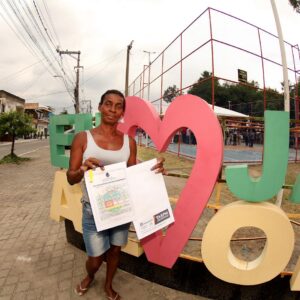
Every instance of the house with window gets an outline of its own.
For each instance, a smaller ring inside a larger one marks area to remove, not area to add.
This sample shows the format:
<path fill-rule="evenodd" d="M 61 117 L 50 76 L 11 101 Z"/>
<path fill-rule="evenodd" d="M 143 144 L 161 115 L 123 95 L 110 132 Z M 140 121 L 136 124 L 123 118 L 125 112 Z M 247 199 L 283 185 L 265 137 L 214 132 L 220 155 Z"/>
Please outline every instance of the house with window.
<path fill-rule="evenodd" d="M 33 120 L 33 128 L 35 128 L 38 136 L 42 136 L 47 137 L 48 133 L 48 129 L 49 121 L 50 117 L 53 112 L 53 108 L 49 106 L 42 105 L 38 103 L 25 103 L 25 113 L 31 116 Z"/>
<path fill-rule="evenodd" d="M 4 112 L 17 111 L 23 112 L 24 111 L 25 99 L 19 97 L 4 90 L 0 90 L 0 113 Z"/>

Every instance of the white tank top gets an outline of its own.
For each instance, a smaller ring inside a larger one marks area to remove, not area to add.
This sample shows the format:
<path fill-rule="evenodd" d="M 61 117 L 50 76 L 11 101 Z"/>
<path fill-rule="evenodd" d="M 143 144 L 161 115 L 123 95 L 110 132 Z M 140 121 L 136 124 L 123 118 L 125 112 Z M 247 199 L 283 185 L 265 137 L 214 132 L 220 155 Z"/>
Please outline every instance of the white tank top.
<path fill-rule="evenodd" d="M 124 162 L 128 161 L 130 155 L 129 136 L 124 134 L 123 139 L 123 143 L 122 147 L 118 150 L 107 150 L 102 148 L 97 145 L 90 131 L 86 131 L 87 143 L 86 148 L 83 154 L 83 161 L 90 157 L 98 159 L 102 162 L 104 166 L 110 164 L 126 161 Z M 84 181 L 83 180 L 82 189 L 83 195 L 82 202 L 89 202 L 89 199 Z"/>
<path fill-rule="evenodd" d="M 83 154 L 83 161 L 90 157 L 93 157 L 99 159 L 105 165 L 116 163 L 125 161 L 126 162 L 128 161 L 130 154 L 129 139 L 128 135 L 124 135 L 123 140 L 123 146 L 118 150 L 107 150 L 102 148 L 97 145 L 90 131 L 86 131 L 87 137 L 87 142 L 86 149 Z"/>

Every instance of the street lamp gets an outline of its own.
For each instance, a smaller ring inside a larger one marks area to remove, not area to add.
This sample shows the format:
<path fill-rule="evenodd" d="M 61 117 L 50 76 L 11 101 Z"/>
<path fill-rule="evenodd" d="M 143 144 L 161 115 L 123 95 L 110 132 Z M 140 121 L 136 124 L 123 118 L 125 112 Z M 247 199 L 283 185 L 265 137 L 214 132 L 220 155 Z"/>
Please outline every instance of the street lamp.
<path fill-rule="evenodd" d="M 148 101 L 150 101 L 149 97 L 150 99 L 150 73 L 151 57 L 150 58 L 151 54 L 156 54 L 156 52 L 154 52 L 143 50 L 143 52 L 148 54 L 148 86 L 147 97 Z"/>
<path fill-rule="evenodd" d="M 155 54 L 157 52 L 154 52 L 143 50 L 143 52 L 148 54 L 148 81 L 147 98 L 149 102 L 150 100 L 150 72 L 151 58 L 151 54 Z M 146 134 L 146 147 L 148 147 L 148 134 Z"/>

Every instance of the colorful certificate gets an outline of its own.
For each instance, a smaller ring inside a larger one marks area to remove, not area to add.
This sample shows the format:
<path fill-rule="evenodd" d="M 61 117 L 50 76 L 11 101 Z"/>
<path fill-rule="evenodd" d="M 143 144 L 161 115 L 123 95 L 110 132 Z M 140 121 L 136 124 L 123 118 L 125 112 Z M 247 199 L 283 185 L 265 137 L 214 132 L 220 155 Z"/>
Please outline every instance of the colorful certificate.
<path fill-rule="evenodd" d="M 105 166 L 105 170 L 104 171 L 99 168 L 85 172 L 85 181 L 97 229 L 99 231 L 114 227 L 122 224 L 129 223 L 133 220 L 134 212 L 132 201 L 129 195 L 129 190 L 126 172 L 126 162 L 114 164 Z"/>

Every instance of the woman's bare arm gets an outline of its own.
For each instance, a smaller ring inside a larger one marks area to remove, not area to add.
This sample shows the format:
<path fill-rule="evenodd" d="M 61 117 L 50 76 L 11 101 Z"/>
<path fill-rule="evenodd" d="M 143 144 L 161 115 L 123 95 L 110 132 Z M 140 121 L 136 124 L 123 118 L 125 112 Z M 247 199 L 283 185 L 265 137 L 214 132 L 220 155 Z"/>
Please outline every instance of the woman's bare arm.
<path fill-rule="evenodd" d="M 82 167 L 81 169 L 82 164 L 83 154 L 84 150 L 83 150 L 86 143 L 86 134 L 85 132 L 81 132 L 77 134 L 76 134 L 73 140 L 71 147 L 70 157 L 69 164 L 69 168 L 67 172 L 67 178 L 68 182 L 72 185 L 81 181 L 83 177 L 84 173 L 84 171 Z"/>
<path fill-rule="evenodd" d="M 137 163 L 137 150 L 136 141 L 131 137 L 129 137 L 130 154 L 130 156 L 127 162 L 127 167 L 134 165 Z"/>

